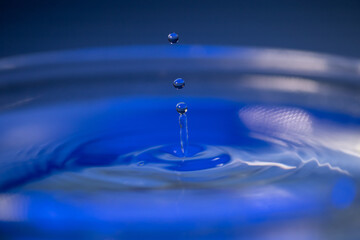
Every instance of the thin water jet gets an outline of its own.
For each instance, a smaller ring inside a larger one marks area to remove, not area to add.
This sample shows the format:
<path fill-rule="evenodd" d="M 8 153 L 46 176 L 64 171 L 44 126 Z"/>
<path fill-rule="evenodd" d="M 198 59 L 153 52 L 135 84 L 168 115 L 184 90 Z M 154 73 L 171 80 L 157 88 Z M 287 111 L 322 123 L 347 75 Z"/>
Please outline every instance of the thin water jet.
<path fill-rule="evenodd" d="M 188 129 L 187 118 L 186 113 L 188 108 L 187 107 L 186 103 L 182 102 L 181 102 L 176 105 L 176 109 L 179 114 L 180 114 L 179 117 L 180 135 L 180 140 L 181 150 L 184 157 L 188 156 L 187 155 L 188 149 Z"/>

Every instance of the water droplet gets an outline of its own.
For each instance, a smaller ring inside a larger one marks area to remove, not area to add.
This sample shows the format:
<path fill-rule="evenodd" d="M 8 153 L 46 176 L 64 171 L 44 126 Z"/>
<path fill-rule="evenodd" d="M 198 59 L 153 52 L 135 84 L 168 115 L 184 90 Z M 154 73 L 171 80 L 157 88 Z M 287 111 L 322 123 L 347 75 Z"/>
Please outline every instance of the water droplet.
<path fill-rule="evenodd" d="M 222 162 L 221 164 L 217 164 L 216 167 L 221 167 L 225 165 L 223 164 Z"/>
<path fill-rule="evenodd" d="M 144 161 L 141 161 L 137 163 L 137 166 L 143 166 L 145 164 Z"/>
<path fill-rule="evenodd" d="M 183 114 L 187 112 L 188 108 L 187 109 L 187 104 L 185 102 L 181 102 L 176 105 L 176 109 L 178 113 Z"/>
<path fill-rule="evenodd" d="M 174 80 L 173 85 L 176 89 L 182 89 L 185 85 L 185 81 L 181 78 L 176 78 L 178 79 Z"/>
<path fill-rule="evenodd" d="M 177 43 L 179 39 L 179 35 L 178 34 L 173 32 L 174 33 L 170 33 L 168 36 L 168 41 L 172 44 L 173 44 Z"/>

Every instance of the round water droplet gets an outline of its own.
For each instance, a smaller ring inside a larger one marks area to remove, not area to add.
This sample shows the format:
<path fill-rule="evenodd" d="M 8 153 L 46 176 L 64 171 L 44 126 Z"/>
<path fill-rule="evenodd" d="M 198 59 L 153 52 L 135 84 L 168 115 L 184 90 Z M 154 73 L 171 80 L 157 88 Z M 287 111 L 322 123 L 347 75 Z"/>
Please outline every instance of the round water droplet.
<path fill-rule="evenodd" d="M 179 35 L 178 34 L 173 32 L 174 33 L 170 33 L 168 36 L 168 41 L 172 44 L 173 44 L 177 43 L 179 39 Z"/>
<path fill-rule="evenodd" d="M 174 80 L 173 85 L 176 89 L 182 89 L 185 85 L 185 81 L 181 78 L 176 78 L 178 79 Z"/>
<path fill-rule="evenodd" d="M 181 102 L 176 105 L 176 109 L 178 113 L 183 114 L 187 112 L 188 108 L 187 109 L 187 104 L 185 102 Z"/>

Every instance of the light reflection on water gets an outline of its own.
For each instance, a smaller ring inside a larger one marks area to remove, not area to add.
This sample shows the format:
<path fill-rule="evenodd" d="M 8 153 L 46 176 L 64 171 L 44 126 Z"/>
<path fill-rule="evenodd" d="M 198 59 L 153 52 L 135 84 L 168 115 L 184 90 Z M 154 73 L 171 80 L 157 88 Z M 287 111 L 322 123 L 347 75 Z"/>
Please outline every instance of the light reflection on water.
<path fill-rule="evenodd" d="M 38 239 L 95 239 L 144 238 L 228 239 L 357 239 L 359 232 L 359 172 L 360 100 L 356 83 L 359 78 L 359 62 L 351 60 L 306 52 L 224 47 L 182 46 L 176 48 L 136 46 L 132 47 L 67 51 L 9 58 L 0 61 L 0 89 L 3 95 L 0 100 L 0 238 L 21 239 L 31 237 Z M 178 121 L 174 106 L 179 100 L 189 103 L 189 155 L 185 162 L 179 158 Z M 179 76 L 175 72 L 181 72 L 189 85 L 181 99 L 170 98 L 168 81 Z"/>
<path fill-rule="evenodd" d="M 324 139 L 323 136 L 346 140 L 359 133 L 358 120 L 346 117 L 347 126 L 342 124 L 345 116 L 335 114 L 328 118 L 328 113 L 280 105 L 251 105 L 228 101 L 188 98 L 193 107 L 188 120 L 192 127 L 190 155 L 184 163 L 177 155 L 178 147 L 177 115 L 172 113 L 174 99 L 136 98 L 102 100 L 89 105 L 85 103 L 57 105 L 55 110 L 51 106 L 4 114 L 0 119 L 3 134 L 0 140 L 2 153 L 8 160 L 2 162 L 1 186 L 5 192 L 0 197 L 0 218 L 2 222 L 24 224 L 31 227 L 28 233 L 33 234 L 33 226 L 49 236 L 71 237 L 77 230 L 86 235 L 127 237 L 161 233 L 165 236 L 186 231 L 192 232 L 196 238 L 210 234 L 214 235 L 229 231 L 225 238 L 240 236 L 245 232 L 250 239 L 267 239 L 293 236 L 294 231 L 299 232 L 298 239 L 317 239 L 328 236 L 327 224 L 335 224 L 330 216 L 338 214 L 336 209 L 357 209 L 358 205 L 354 203 L 358 188 L 359 157 L 343 151 Z M 12 228 L 0 228 L 5 235 L 15 234 Z M 146 121 L 138 120 L 139 113 L 147 116 Z M 287 229 L 279 228 L 279 224 L 289 225 Z M 222 230 L 216 231 L 210 226 L 219 226 Z M 357 146 L 349 143 L 347 151 Z M 164 227 L 169 228 L 169 235 L 163 232 Z M 324 125 L 323 119 L 333 119 Z M 260 227 L 265 230 L 260 233 L 256 231 Z M 19 132 L 26 133 L 23 139 Z"/>

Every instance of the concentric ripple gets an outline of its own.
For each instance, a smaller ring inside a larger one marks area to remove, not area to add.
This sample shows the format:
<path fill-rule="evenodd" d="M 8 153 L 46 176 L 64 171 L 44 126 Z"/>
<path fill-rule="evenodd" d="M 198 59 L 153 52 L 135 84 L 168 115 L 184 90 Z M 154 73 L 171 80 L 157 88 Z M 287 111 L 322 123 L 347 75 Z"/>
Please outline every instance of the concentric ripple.
<path fill-rule="evenodd" d="M 189 155 L 183 158 L 180 153 L 180 148 L 176 145 L 161 145 L 123 154 L 120 150 L 118 153 L 105 151 L 103 149 L 104 144 L 117 143 L 120 139 L 114 138 L 91 141 L 80 146 L 66 157 L 64 169 L 44 179 L 31 182 L 24 186 L 25 189 L 60 190 L 80 189 L 84 190 L 107 189 L 131 189 L 198 188 L 231 187 L 249 186 L 249 184 L 259 184 L 277 181 L 284 181 L 301 180 L 305 177 L 311 178 L 320 176 L 326 178 L 348 174 L 345 170 L 326 164 L 321 164 L 313 156 L 307 159 L 301 156 L 301 148 L 296 151 L 278 144 L 272 144 L 266 148 L 266 153 L 261 149 L 246 149 L 234 146 L 194 145 L 189 146 Z"/>
<path fill-rule="evenodd" d="M 173 114 L 171 101 L 147 100 L 147 104 L 141 99 L 132 101 L 110 101 L 98 102 L 91 107 L 80 105 L 59 105 L 55 111 L 50 108 L 43 108 L 9 114 L 1 117 L 0 122 L 7 122 L 7 127 L 0 142 L 2 158 L 13 160 L 1 163 L 4 172 L 1 176 L 0 187 L 4 189 L 14 188 L 32 190 L 64 190 L 131 189 L 232 188 L 274 182 L 285 182 L 336 178 L 343 176 L 348 176 L 359 171 L 357 163 L 359 157 L 353 147 L 339 149 L 334 140 L 340 130 L 343 134 L 347 130 L 335 122 L 324 126 L 322 120 L 326 114 L 291 107 L 244 105 L 237 103 L 216 101 L 211 104 L 211 111 L 200 101 L 193 100 L 189 123 L 190 146 L 186 157 L 182 156 L 178 139 L 177 115 Z M 351 141 L 351 133 L 342 136 L 343 143 Z M 19 129 L 25 134 L 23 138 L 18 135 Z M 352 126 L 352 132 L 359 130 Z M 357 124 L 357 120 L 348 120 Z M 25 137 L 32 136 L 31 140 Z"/>

